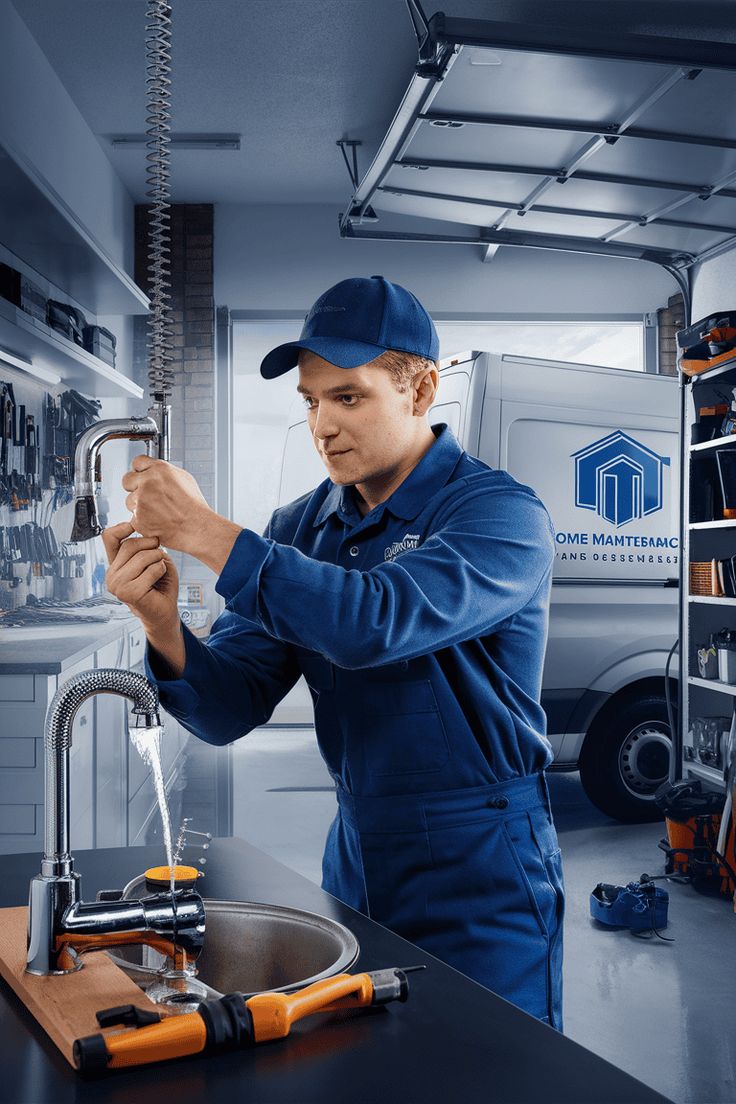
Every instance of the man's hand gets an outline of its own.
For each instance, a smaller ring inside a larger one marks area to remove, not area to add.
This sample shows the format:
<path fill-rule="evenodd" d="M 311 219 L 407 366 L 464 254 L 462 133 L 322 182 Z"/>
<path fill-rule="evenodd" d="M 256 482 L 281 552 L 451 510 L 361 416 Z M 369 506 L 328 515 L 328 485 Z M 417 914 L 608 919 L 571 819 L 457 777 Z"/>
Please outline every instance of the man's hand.
<path fill-rule="evenodd" d="M 110 566 L 106 576 L 106 586 L 109 592 L 122 601 L 143 624 L 145 628 L 152 628 L 158 631 L 178 625 L 179 617 L 177 604 L 179 585 L 177 571 L 171 558 L 160 545 L 157 537 L 131 537 L 136 528 L 129 521 L 104 529 L 102 537 Z"/>
<path fill-rule="evenodd" d="M 133 459 L 130 471 L 123 476 L 122 485 L 128 493 L 126 504 L 133 514 L 130 532 L 136 530 L 148 538 L 157 538 L 161 544 L 194 556 L 218 574 L 222 572 L 236 539 L 241 532 L 241 527 L 218 514 L 209 507 L 193 477 L 187 472 L 161 460 L 139 455 Z"/>
<path fill-rule="evenodd" d="M 216 515 L 209 507 L 194 478 L 187 472 L 165 461 L 152 458 L 144 454 L 134 457 L 130 471 L 122 478 L 122 486 L 127 492 L 126 505 L 133 515 L 132 521 L 135 529 L 147 538 L 156 537 L 163 544 L 171 548 L 195 554 L 201 540 L 203 530 Z"/>

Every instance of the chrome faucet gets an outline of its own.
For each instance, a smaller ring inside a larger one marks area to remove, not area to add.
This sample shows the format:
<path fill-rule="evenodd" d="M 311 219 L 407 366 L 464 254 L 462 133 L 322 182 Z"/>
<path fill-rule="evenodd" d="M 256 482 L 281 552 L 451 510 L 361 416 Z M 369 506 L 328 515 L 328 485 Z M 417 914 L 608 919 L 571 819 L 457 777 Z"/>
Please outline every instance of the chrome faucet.
<path fill-rule="evenodd" d="M 75 542 L 93 538 L 102 532 L 98 514 L 95 486 L 101 482 L 100 448 L 105 442 L 114 439 L 145 440 L 147 453 L 160 459 L 168 460 L 170 451 L 169 421 L 171 407 L 165 403 L 165 394 L 154 394 L 154 401 L 146 417 L 102 420 L 89 427 L 80 437 L 75 449 L 75 510 L 71 541 Z"/>
<path fill-rule="evenodd" d="M 160 728 L 158 692 L 142 674 L 118 669 L 101 669 L 80 673 L 59 688 L 49 707 L 45 729 L 45 847 L 40 873 L 30 881 L 26 971 L 37 975 L 62 974 L 81 968 L 81 954 L 124 944 L 145 943 L 173 959 L 177 968 L 197 959 L 203 947 L 205 916 L 202 899 L 195 891 L 185 890 L 153 894 L 138 900 L 100 900 L 89 903 L 81 901 L 80 875 L 74 871 L 69 848 L 69 753 L 73 720 L 81 704 L 96 693 L 111 693 L 132 699 L 137 728 Z"/>

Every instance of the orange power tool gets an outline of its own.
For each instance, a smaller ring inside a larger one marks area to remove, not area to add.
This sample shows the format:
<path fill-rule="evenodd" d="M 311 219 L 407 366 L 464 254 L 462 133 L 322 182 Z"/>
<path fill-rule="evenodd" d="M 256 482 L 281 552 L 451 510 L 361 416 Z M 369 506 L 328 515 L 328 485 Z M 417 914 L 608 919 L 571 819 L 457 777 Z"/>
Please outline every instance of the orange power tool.
<path fill-rule="evenodd" d="M 287 1037 L 293 1023 L 312 1014 L 365 1008 L 408 999 L 408 973 L 427 968 L 423 966 L 395 968 L 353 975 L 342 974 L 313 984 L 295 993 L 266 992 L 247 998 L 237 992 L 218 999 L 202 1002 L 195 1012 L 162 1017 L 157 1013 L 129 1005 L 97 1012 L 99 1027 L 127 1027 L 132 1029 L 88 1036 L 75 1040 L 73 1053 L 77 1070 L 87 1072 L 124 1068 L 196 1054 L 212 1054 L 251 1047 L 256 1044 Z"/>

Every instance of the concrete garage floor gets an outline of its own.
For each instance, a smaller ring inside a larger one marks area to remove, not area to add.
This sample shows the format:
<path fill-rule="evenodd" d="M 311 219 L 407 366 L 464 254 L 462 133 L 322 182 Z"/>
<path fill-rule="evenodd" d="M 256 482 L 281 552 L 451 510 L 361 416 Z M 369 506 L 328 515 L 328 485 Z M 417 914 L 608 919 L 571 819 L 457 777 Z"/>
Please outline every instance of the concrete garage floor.
<path fill-rule="evenodd" d="M 729 902 L 701 896 L 689 887 L 665 883 L 670 893 L 670 923 L 664 934 L 675 938 L 673 943 L 598 928 L 588 916 L 589 894 L 599 880 L 623 885 L 643 873 L 662 874 L 664 857 L 656 845 L 663 832 L 660 824 L 625 826 L 606 818 L 586 799 L 577 774 L 550 775 L 552 801 L 564 859 L 567 895 L 565 931 L 565 1034 L 680 1104 L 717 1104 L 736 1101 L 736 1034 L 733 1030 L 733 1009 L 736 998 L 736 917 Z M 335 799 L 311 730 L 261 729 L 233 745 L 234 816 L 233 832 L 312 880 L 319 883 L 322 844 L 335 808 Z M 591 1084 L 591 1101 L 597 1097 Z"/>

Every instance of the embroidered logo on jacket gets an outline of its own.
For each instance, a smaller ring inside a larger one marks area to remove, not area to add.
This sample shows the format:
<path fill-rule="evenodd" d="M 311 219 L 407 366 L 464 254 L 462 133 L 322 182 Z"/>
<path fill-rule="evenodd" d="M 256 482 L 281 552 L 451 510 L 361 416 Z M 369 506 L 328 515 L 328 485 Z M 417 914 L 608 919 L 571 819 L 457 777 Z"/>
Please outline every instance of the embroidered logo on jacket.
<path fill-rule="evenodd" d="M 384 557 L 385 561 L 392 561 L 403 552 L 417 548 L 421 539 L 421 535 L 407 533 L 402 540 L 395 542 L 390 546 L 385 549 Z"/>

